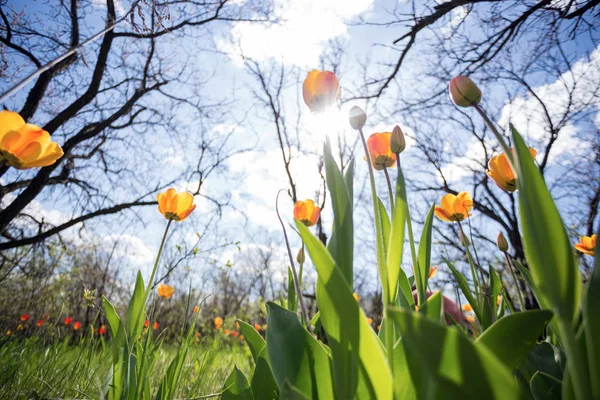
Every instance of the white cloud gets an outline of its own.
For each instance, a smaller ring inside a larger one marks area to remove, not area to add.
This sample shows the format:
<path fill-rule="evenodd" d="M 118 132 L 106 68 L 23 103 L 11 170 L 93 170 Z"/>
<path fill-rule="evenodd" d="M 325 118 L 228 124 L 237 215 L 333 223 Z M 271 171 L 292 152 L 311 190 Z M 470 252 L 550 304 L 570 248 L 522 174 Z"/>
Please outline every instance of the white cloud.
<path fill-rule="evenodd" d="M 314 66 L 318 64 L 320 55 L 327 40 L 347 34 L 347 27 L 345 21 L 369 9 L 374 0 L 304 0 L 298 1 L 274 0 L 274 18 L 281 22 L 275 24 L 239 23 L 234 26 L 232 30 L 233 42 L 239 45 L 246 56 L 258 60 L 262 60 L 270 58 L 283 59 L 286 63 L 301 66 Z M 222 41 L 220 45 L 221 49 L 229 53 L 232 58 L 239 60 L 237 46 Z"/>

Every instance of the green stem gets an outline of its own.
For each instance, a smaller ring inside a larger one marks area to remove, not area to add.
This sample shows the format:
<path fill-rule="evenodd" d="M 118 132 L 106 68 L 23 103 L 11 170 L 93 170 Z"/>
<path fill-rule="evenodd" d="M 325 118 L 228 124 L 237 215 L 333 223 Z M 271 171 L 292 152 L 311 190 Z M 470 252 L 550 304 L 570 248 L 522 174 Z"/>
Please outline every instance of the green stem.
<path fill-rule="evenodd" d="M 493 122 L 489 118 L 482 108 L 477 104 L 472 104 L 473 108 L 478 112 L 486 124 L 494 134 L 496 137 L 507 156 L 510 162 L 512 163 L 512 154 L 509 147 L 503 137 L 497 129 Z"/>
<path fill-rule="evenodd" d="M 388 188 L 389 197 L 391 208 L 390 216 L 393 217 L 394 209 L 394 196 L 392 188 L 391 182 L 388 171 L 388 168 L 384 166 L 383 169 L 385 176 Z"/>
<path fill-rule="evenodd" d="M 166 240 L 169 229 L 171 224 L 173 220 L 169 218 L 169 220 L 164 233 L 159 249 L 154 265 L 152 273 L 149 281 L 148 288 L 146 292 L 146 300 L 150 291 L 153 287 L 153 283 L 159 263 L 161 256 Z"/>
<path fill-rule="evenodd" d="M 521 311 L 525 311 L 525 306 L 522 294 L 520 288 L 519 282 L 513 269 L 514 267 L 511 262 L 509 256 L 507 252 L 504 252 L 504 253 L 508 268 L 515 283 L 517 292 L 518 295 L 521 308 Z"/>
<path fill-rule="evenodd" d="M 476 294 L 479 296 L 482 285 L 480 281 L 476 271 L 476 267 L 469 249 L 469 247 L 465 240 L 465 235 L 460 222 L 458 222 L 459 230 L 461 235 L 463 239 L 461 244 L 465 247 L 467 257 L 471 270 L 473 280 Z"/>
<path fill-rule="evenodd" d="M 378 201 L 376 190 L 374 174 L 369 151 L 362 128 L 358 129 L 363 145 L 366 161 L 368 166 L 372 197 L 373 208 L 375 220 L 376 236 L 376 251 L 378 268 L 382 285 L 384 302 L 384 315 L 387 319 L 388 311 L 388 305 L 390 288 L 387 287 L 388 281 L 383 243 L 384 239 L 380 216 L 377 203 Z M 385 323 L 386 347 L 390 369 L 393 369 L 393 326 L 390 318 Z"/>
<path fill-rule="evenodd" d="M 577 345 L 577 344 L 572 324 L 569 320 L 566 320 L 557 315 L 558 319 L 557 323 L 560 334 L 560 338 L 567 356 L 567 366 L 569 369 L 569 376 L 572 381 L 572 384 L 576 400 L 582 400 L 591 399 L 592 397 L 588 383 L 588 370 L 586 361 Z"/>

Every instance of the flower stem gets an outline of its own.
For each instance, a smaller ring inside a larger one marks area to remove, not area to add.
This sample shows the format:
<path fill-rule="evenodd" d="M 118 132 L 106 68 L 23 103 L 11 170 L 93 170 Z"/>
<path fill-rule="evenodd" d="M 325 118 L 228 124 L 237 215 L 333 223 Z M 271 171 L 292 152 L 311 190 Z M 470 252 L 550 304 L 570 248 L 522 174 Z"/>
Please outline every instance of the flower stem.
<path fill-rule="evenodd" d="M 281 191 L 285 191 L 285 189 L 278 190 L 276 201 L 276 212 L 284 233 L 284 238 L 288 254 L 294 282 L 294 287 L 295 285 L 298 300 L 301 309 L 301 313 L 306 325 L 307 329 L 311 334 L 313 333 L 312 329 L 306 308 L 304 302 L 299 279 L 296 270 L 285 226 L 281 218 L 278 208 L 278 201 Z"/>
<path fill-rule="evenodd" d="M 384 166 L 383 169 L 385 176 L 388 188 L 389 195 L 389 199 L 391 207 L 390 216 L 393 216 L 394 210 L 394 196 L 392 188 L 391 182 L 388 171 L 388 168 Z"/>
<path fill-rule="evenodd" d="M 508 268 L 515 283 L 517 292 L 518 295 L 521 308 L 521 311 L 525 311 L 525 306 L 522 294 L 520 288 L 519 282 L 513 269 L 514 267 L 507 252 L 504 252 L 505 258 Z"/>
<path fill-rule="evenodd" d="M 161 256 L 166 240 L 169 229 L 173 220 L 171 219 L 170 218 L 166 227 L 159 249 L 155 262 L 151 276 L 149 281 L 148 288 L 146 292 L 146 300 L 147 298 L 149 293 L 153 286 L 153 283 L 159 263 Z"/>
<path fill-rule="evenodd" d="M 494 124 L 483 110 L 478 104 L 472 104 L 472 106 L 480 115 L 486 124 L 494 134 L 498 140 L 503 150 L 506 154 L 510 162 L 512 163 L 512 154 L 509 147 L 503 137 L 498 130 Z"/>
<path fill-rule="evenodd" d="M 592 398 L 588 382 L 588 373 L 587 364 L 577 344 L 572 324 L 569 319 L 565 320 L 562 316 L 557 315 L 558 319 L 557 323 L 560 334 L 560 338 L 567 356 L 567 368 L 569 368 L 569 376 L 572 381 L 572 385 L 576 400 L 583 400 Z"/>

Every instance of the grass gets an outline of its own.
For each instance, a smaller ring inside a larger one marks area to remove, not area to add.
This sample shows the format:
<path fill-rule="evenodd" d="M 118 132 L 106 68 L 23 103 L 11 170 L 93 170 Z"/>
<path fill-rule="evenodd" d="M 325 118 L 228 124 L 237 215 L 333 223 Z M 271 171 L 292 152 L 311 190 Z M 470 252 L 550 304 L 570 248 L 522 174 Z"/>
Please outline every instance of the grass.
<path fill-rule="evenodd" d="M 40 338 L 33 337 L 26 339 L 13 338 L 0 343 L 0 392 L 4 398 L 23 399 L 38 399 L 61 398 L 96 399 L 104 397 L 111 372 L 111 348 L 109 343 L 101 339 L 86 337 L 81 339 L 76 344 L 66 341 L 46 343 Z M 221 392 L 224 382 L 235 365 L 247 374 L 251 369 L 251 360 L 249 350 L 245 344 L 232 343 L 219 339 L 213 341 L 208 339 L 191 347 L 183 367 L 182 376 L 176 397 L 189 399 L 198 398 Z M 151 371 L 151 382 L 152 392 L 156 392 L 158 386 L 177 350 L 177 345 L 165 344 L 158 352 Z"/>

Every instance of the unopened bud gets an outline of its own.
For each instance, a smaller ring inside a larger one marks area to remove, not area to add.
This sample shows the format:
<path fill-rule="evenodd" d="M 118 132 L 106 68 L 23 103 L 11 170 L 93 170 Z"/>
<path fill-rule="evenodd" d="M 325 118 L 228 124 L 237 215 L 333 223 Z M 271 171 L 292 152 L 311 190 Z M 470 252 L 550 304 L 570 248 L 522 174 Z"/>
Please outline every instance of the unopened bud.
<path fill-rule="evenodd" d="M 361 108 L 357 106 L 353 106 L 349 112 L 349 121 L 351 126 L 354 130 L 358 130 L 363 128 L 366 123 L 367 117 L 366 113 Z"/>
<path fill-rule="evenodd" d="M 507 252 L 509 248 L 508 242 L 502 232 L 500 232 L 497 237 L 497 243 L 498 249 L 502 252 Z"/>
<path fill-rule="evenodd" d="M 468 107 L 479 103 L 482 95 L 481 91 L 473 81 L 468 76 L 460 75 L 453 78 L 452 79 L 449 85 L 449 92 L 452 102 L 456 105 L 462 107 Z"/>
<path fill-rule="evenodd" d="M 304 250 L 302 247 L 297 254 L 297 255 L 296 259 L 299 264 L 303 264 L 305 260 L 305 257 Z"/>
<path fill-rule="evenodd" d="M 393 128 L 390 140 L 390 149 L 392 153 L 398 154 L 404 151 L 406 147 L 406 143 L 404 135 L 400 127 L 397 125 Z"/>
<path fill-rule="evenodd" d="M 459 234 L 459 239 L 462 245 L 466 247 L 470 245 L 470 241 L 468 237 L 465 235 L 464 235 L 462 231 Z"/>

